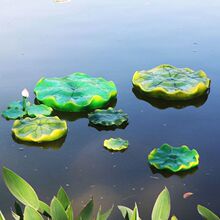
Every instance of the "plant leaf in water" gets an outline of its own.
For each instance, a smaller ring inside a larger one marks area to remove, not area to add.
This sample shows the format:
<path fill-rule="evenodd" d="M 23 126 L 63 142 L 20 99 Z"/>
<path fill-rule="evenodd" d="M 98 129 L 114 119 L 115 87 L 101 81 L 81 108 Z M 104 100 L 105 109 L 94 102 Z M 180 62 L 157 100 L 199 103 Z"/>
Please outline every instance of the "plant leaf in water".
<path fill-rule="evenodd" d="M 220 219 L 217 215 L 207 208 L 201 205 L 198 205 L 197 208 L 198 211 L 201 216 L 207 220 L 220 220 Z"/>
<path fill-rule="evenodd" d="M 59 200 L 55 197 L 54 197 L 51 202 L 50 209 L 50 213 L 53 220 L 68 220 L 68 218 L 66 213 L 62 205 Z"/>
<path fill-rule="evenodd" d="M 132 81 L 134 86 L 140 90 L 148 96 L 156 98 L 164 99 L 169 100 L 187 100 L 195 98 L 200 96 L 206 93 L 210 86 L 210 80 L 207 76 L 206 73 L 201 70 L 197 71 L 193 71 L 192 69 L 186 68 L 177 68 L 173 66 L 165 64 L 166 65 L 161 65 L 154 68 L 150 70 L 144 71 L 137 71 L 134 75 Z"/>
<path fill-rule="evenodd" d="M 106 212 L 102 214 L 101 211 L 101 207 L 100 207 L 97 215 L 96 220 L 107 220 L 111 214 L 113 209 L 113 205 L 112 208 L 107 211 Z"/>
<path fill-rule="evenodd" d="M 171 171 L 173 172 L 177 172 L 187 170 L 199 165 L 199 156 L 198 152 L 194 149 L 190 150 L 188 146 L 184 145 L 180 147 L 174 147 L 168 144 L 163 144 L 161 147 L 153 149 L 148 156 L 148 160 L 151 165 L 158 169 L 162 170 L 166 169 Z"/>
<path fill-rule="evenodd" d="M 171 219 L 172 220 L 178 220 L 176 216 L 172 216 Z"/>
<path fill-rule="evenodd" d="M 50 215 L 50 208 L 47 204 L 42 201 L 39 201 L 39 207 L 38 211 L 42 214 L 49 217 Z"/>
<path fill-rule="evenodd" d="M 33 220 L 31 219 L 36 220 L 44 220 L 42 216 L 34 209 L 32 207 L 26 206 L 24 212 L 24 220 Z"/>
<path fill-rule="evenodd" d="M 77 220 L 91 220 L 92 218 L 93 209 L 94 203 L 93 205 L 93 200 L 92 198 L 82 210 L 77 218 Z"/>
<path fill-rule="evenodd" d="M 38 210 L 39 206 L 39 200 L 37 195 L 33 188 L 22 178 L 8 168 L 4 167 L 3 170 L 3 178 L 6 185 L 9 190 L 15 198 L 25 205 L 29 206 L 35 209 L 36 210 Z"/>
<path fill-rule="evenodd" d="M 40 79 L 36 85 L 35 90 L 36 98 L 41 102 L 46 105 L 58 110 L 62 111 L 71 112 L 78 112 L 96 109 L 101 108 L 107 105 L 117 94 L 117 90 L 115 85 L 112 81 L 108 81 L 103 78 L 98 78 L 92 77 L 86 74 L 77 72 L 64 77 L 58 78 L 44 78 Z"/>
<path fill-rule="evenodd" d="M 170 196 L 169 192 L 167 188 L 165 188 L 159 195 L 154 205 L 152 213 L 152 220 L 168 220 L 170 215 L 171 205 L 170 200 Z"/>
<path fill-rule="evenodd" d="M 40 142 L 53 141 L 58 139 L 66 135 L 67 131 L 67 125 L 66 121 L 60 120 L 57 116 L 53 117 L 49 117 L 41 116 L 40 117 L 32 118 L 27 118 L 20 120 L 16 120 L 13 125 L 12 131 L 16 137 L 17 138 L 22 141 L 28 141 L 40 143 Z"/>
<path fill-rule="evenodd" d="M 111 138 L 109 139 L 104 141 L 104 147 L 110 150 L 115 151 L 119 151 L 124 150 L 128 148 L 129 142 L 126 140 L 124 140 L 120 138 Z"/>
<path fill-rule="evenodd" d="M 28 106 L 27 109 L 27 113 L 29 117 L 35 117 L 40 116 L 44 115 L 42 116 L 47 116 L 51 115 L 51 114 L 53 110 L 52 108 L 42 104 L 38 105 L 33 104 L 33 105 Z"/>
<path fill-rule="evenodd" d="M 71 204 L 67 207 L 66 211 L 65 211 L 68 218 L 68 220 L 73 220 L 74 218 L 73 209 Z"/>
<path fill-rule="evenodd" d="M 88 113 L 88 118 L 91 124 L 95 125 L 106 126 L 106 127 L 115 126 L 119 127 L 120 126 L 124 123 L 128 121 L 128 115 L 124 113 L 120 108 L 120 110 L 116 110 L 110 107 L 107 109 L 98 109 L 93 112 L 89 114 Z"/>
<path fill-rule="evenodd" d="M 71 203 L 64 189 L 62 188 L 64 187 L 60 187 L 59 191 L 58 192 L 56 198 L 57 196 L 57 198 L 63 206 L 63 207 L 66 211 L 67 208 Z"/>
<path fill-rule="evenodd" d="M 127 207 L 123 206 L 118 206 L 119 209 L 124 219 L 129 220 L 131 220 L 134 214 L 135 217 L 134 212 L 135 209 L 133 210 Z M 138 220 L 141 220 L 140 216 Z"/>
<path fill-rule="evenodd" d="M 0 220 L 5 220 L 4 216 L 0 210 Z"/>

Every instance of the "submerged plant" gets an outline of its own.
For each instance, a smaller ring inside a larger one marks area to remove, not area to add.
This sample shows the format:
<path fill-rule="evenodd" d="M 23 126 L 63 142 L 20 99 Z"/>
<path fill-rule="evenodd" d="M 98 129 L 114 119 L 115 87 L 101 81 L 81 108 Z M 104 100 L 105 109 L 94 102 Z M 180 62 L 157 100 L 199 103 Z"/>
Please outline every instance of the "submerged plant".
<path fill-rule="evenodd" d="M 24 89 L 22 92 L 23 101 L 15 101 L 10 103 L 5 111 L 2 112 L 2 116 L 7 119 L 11 119 L 13 120 L 25 117 L 26 116 L 32 117 L 43 116 L 48 116 L 52 114 L 53 109 L 45 105 L 42 104 L 38 105 L 32 104 L 26 99 L 29 97 L 29 93 L 27 89 Z"/>
<path fill-rule="evenodd" d="M 177 68 L 173 66 L 165 64 L 166 65 L 161 65 L 149 70 L 145 71 L 137 71 L 134 75 L 132 81 L 134 86 L 139 89 L 147 95 L 151 97 L 159 98 L 169 100 L 188 100 L 202 95 L 206 93 L 210 86 L 210 80 L 207 76 L 206 73 L 201 70 L 197 71 L 193 71 L 192 69 L 186 68 Z"/>
<path fill-rule="evenodd" d="M 88 115 L 89 122 L 94 125 L 97 125 L 109 127 L 114 126 L 118 127 L 125 123 L 127 123 L 128 119 L 128 115 L 121 110 L 116 110 L 111 107 L 107 108 L 109 109 L 98 109 Z"/>
<path fill-rule="evenodd" d="M 166 169 L 171 171 L 174 172 L 182 171 L 190 169 L 196 166 L 198 166 L 199 162 L 199 155 L 197 151 L 195 149 L 191 150 L 185 145 L 184 145 L 180 147 L 173 147 L 168 144 L 163 144 L 160 148 L 156 148 L 152 150 L 148 156 L 148 160 L 150 164 L 160 170 L 166 170 Z"/>
<path fill-rule="evenodd" d="M 95 78 L 90 76 L 86 74 L 77 72 L 72 74 L 65 77 L 57 78 L 43 78 L 37 83 L 34 91 L 37 99 L 46 105 L 51 107 L 57 110 L 69 112 L 79 112 L 87 110 L 91 110 L 104 107 L 105 105 L 109 103 L 111 99 L 115 98 L 117 94 L 117 90 L 115 84 L 111 81 L 107 81 L 103 78 Z"/>
<path fill-rule="evenodd" d="M 23 141 L 37 142 L 37 143 L 56 140 L 64 136 L 67 132 L 67 125 L 66 121 L 60 120 L 57 116 L 53 117 L 49 117 L 39 116 L 41 117 L 31 118 L 27 118 L 19 120 L 16 120 L 13 125 L 12 131 L 16 138 Z"/>
<path fill-rule="evenodd" d="M 119 138 L 111 138 L 104 141 L 104 147 L 108 149 L 108 150 L 117 151 L 121 151 L 127 149 L 129 145 L 129 142 L 126 140 Z"/>

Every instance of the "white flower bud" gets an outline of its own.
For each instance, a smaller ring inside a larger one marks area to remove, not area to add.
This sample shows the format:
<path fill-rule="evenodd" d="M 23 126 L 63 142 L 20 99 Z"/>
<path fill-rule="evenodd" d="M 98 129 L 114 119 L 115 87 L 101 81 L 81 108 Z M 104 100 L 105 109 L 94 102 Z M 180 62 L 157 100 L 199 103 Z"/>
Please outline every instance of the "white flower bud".
<path fill-rule="evenodd" d="M 26 88 L 22 90 L 22 96 L 26 98 L 30 97 L 29 96 L 29 92 Z"/>

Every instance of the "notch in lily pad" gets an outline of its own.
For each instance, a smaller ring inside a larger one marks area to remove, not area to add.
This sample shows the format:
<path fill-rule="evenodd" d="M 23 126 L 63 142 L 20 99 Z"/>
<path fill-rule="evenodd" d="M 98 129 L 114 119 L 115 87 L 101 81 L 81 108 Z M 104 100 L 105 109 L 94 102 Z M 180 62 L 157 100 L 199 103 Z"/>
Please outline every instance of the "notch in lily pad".
<path fill-rule="evenodd" d="M 23 101 L 16 101 L 12 102 L 8 105 L 7 109 L 2 112 L 2 115 L 4 118 L 13 120 L 22 118 L 26 116 L 33 117 L 43 116 L 47 116 L 51 115 L 53 110 L 52 108 L 42 104 L 38 105 L 32 104 L 26 99 L 29 97 L 29 93 L 27 89 L 24 89 L 22 92 Z"/>
<path fill-rule="evenodd" d="M 104 147 L 109 150 L 112 151 L 123 151 L 127 149 L 129 145 L 129 144 L 128 140 L 125 140 L 121 138 L 111 138 L 104 141 Z"/>
<path fill-rule="evenodd" d="M 190 150 L 188 146 L 184 145 L 183 145 L 179 147 L 174 147 L 168 144 L 163 144 L 161 147 L 153 149 L 148 156 L 148 161 L 151 165 L 157 169 L 162 170 L 168 170 L 172 172 L 176 172 L 188 170 L 198 166 L 199 162 L 199 156 L 198 152 L 194 149 Z"/>
<path fill-rule="evenodd" d="M 116 110 L 110 106 L 108 109 L 98 109 L 93 112 L 89 114 L 88 113 L 88 118 L 91 125 L 101 127 L 109 127 L 107 128 L 114 127 L 121 127 L 124 125 L 126 126 L 128 123 L 128 115 L 121 110 L 122 109 Z"/>

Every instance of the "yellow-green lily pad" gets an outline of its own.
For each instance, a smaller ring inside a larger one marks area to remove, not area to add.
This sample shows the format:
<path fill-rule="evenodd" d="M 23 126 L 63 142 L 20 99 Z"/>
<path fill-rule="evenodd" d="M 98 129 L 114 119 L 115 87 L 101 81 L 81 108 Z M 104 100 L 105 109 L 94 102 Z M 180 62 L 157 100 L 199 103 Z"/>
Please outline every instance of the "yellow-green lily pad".
<path fill-rule="evenodd" d="M 13 125 L 12 131 L 16 138 L 23 141 L 36 142 L 38 143 L 43 142 L 53 141 L 58 139 L 66 135 L 67 131 L 67 125 L 66 121 L 60 120 L 57 116 L 53 117 L 50 117 L 41 116 L 34 118 L 30 118 L 28 117 L 24 119 L 18 120 L 15 121 Z"/>
<path fill-rule="evenodd" d="M 115 151 L 121 151 L 127 149 L 129 145 L 129 142 L 126 140 L 119 138 L 111 138 L 104 141 L 104 147 L 108 149 L 108 150 Z"/>
<path fill-rule="evenodd" d="M 192 69 L 188 68 L 179 68 L 166 64 L 155 67 L 155 68 L 145 71 L 136 71 L 132 79 L 133 85 L 147 95 L 147 96 L 169 100 L 188 100 L 203 95 L 207 92 L 210 87 L 210 80 L 207 76 L 205 72 L 201 70 L 197 71 L 193 71 Z"/>
<path fill-rule="evenodd" d="M 148 161 L 151 165 L 160 170 L 169 170 L 173 172 L 177 172 L 191 169 L 192 168 L 198 166 L 199 162 L 199 156 L 198 152 L 194 149 L 190 150 L 188 146 L 184 145 L 179 147 L 173 147 L 168 144 L 163 144 L 160 148 L 156 148 L 152 150 L 148 156 Z"/>
<path fill-rule="evenodd" d="M 48 106 L 60 111 L 73 112 L 79 112 L 88 110 L 92 110 L 103 107 L 109 103 L 117 94 L 117 90 L 114 82 L 105 80 L 104 78 L 95 78 L 90 76 L 86 74 L 77 72 L 72 74 L 65 77 L 57 78 L 43 78 L 37 83 L 34 91 L 38 100 Z"/>
<path fill-rule="evenodd" d="M 127 122 L 128 120 L 128 115 L 121 110 L 116 110 L 111 107 L 107 108 L 109 109 L 98 109 L 88 115 L 89 122 L 94 125 L 97 125 L 109 127 L 114 126 L 118 127 Z"/>

